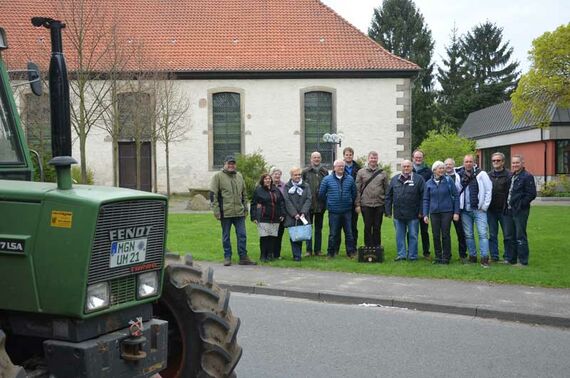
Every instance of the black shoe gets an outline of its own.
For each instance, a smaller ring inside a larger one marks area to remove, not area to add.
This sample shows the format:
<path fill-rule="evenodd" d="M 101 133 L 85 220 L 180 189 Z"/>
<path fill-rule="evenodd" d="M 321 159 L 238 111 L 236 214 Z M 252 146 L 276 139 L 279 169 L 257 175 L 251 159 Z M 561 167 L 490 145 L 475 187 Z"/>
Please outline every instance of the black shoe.
<path fill-rule="evenodd" d="M 254 261 L 250 260 L 248 256 L 243 256 L 245 257 L 240 257 L 238 265 L 256 265 L 258 264 Z"/>
<path fill-rule="evenodd" d="M 477 256 L 469 256 L 469 263 L 477 263 Z"/>
<path fill-rule="evenodd" d="M 406 261 L 406 258 L 404 257 L 397 257 L 393 260 L 396 262 L 401 261 Z"/>
<path fill-rule="evenodd" d="M 294 261 L 296 262 L 300 262 L 301 261 L 301 257 L 294 257 Z"/>
<path fill-rule="evenodd" d="M 432 262 L 432 264 L 442 264 L 442 261 L 439 259 L 434 259 Z"/>
<path fill-rule="evenodd" d="M 424 253 L 423 255 L 424 259 L 430 261 L 431 259 L 430 253 Z"/>
<path fill-rule="evenodd" d="M 481 260 L 481 266 L 485 268 L 488 268 L 489 266 L 489 257 L 482 257 Z"/>

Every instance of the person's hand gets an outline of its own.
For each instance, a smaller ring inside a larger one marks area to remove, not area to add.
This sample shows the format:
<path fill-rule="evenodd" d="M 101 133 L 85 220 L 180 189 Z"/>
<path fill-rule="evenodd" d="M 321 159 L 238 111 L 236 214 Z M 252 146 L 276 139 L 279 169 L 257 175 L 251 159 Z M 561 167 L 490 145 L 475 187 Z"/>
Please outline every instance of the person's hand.
<path fill-rule="evenodd" d="M 423 219 L 425 224 L 429 224 L 429 219 L 426 215 Z"/>
<path fill-rule="evenodd" d="M 454 214 L 453 216 L 453 220 L 455 221 L 459 221 L 459 214 Z"/>
<path fill-rule="evenodd" d="M 361 212 L 361 208 L 360 206 L 356 206 L 355 208 L 355 212 L 358 214 L 362 213 Z"/>
<path fill-rule="evenodd" d="M 258 222 L 257 220 L 253 220 L 253 224 L 254 222 L 257 226 Z"/>
<path fill-rule="evenodd" d="M 301 216 L 300 214 L 296 214 L 295 217 L 296 220 L 299 220 Z"/>

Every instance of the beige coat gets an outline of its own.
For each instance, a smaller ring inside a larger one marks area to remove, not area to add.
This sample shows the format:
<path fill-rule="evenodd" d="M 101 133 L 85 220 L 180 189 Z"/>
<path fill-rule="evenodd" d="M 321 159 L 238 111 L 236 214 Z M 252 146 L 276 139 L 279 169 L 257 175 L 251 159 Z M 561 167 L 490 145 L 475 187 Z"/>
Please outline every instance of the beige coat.
<path fill-rule="evenodd" d="M 379 167 L 374 170 L 368 167 L 359 170 L 356 178 L 357 196 L 355 202 L 355 206 L 368 207 L 383 207 L 385 202 L 385 196 L 388 190 L 389 184 L 389 179 L 383 171 L 379 174 L 362 190 L 367 181 L 368 181 L 379 168 Z"/>

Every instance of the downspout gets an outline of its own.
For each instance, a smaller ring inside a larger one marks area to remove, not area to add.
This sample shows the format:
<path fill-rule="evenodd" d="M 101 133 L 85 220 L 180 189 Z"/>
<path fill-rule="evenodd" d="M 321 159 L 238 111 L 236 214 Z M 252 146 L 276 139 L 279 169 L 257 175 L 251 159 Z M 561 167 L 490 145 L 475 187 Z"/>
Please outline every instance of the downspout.
<path fill-rule="evenodd" d="M 543 143 L 544 147 L 544 184 L 548 183 L 547 182 L 547 141 L 544 140 L 543 135 L 543 129 L 541 126 L 541 142 Z"/>

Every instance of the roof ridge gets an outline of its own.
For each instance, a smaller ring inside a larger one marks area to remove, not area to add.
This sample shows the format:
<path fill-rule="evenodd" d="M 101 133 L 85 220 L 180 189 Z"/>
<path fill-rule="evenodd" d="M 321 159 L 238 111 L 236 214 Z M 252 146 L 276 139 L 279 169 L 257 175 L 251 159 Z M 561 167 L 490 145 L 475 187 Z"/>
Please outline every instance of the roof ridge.
<path fill-rule="evenodd" d="M 373 39 L 367 34 L 366 34 L 359 29 L 341 15 L 337 13 L 334 9 L 325 4 L 320 0 L 315 0 L 341 20 L 358 33 L 365 37 L 377 47 L 384 51 L 386 53 L 399 60 L 408 64 L 412 64 L 421 69 L 419 65 L 411 61 L 394 54 L 388 50 L 378 42 Z"/>

